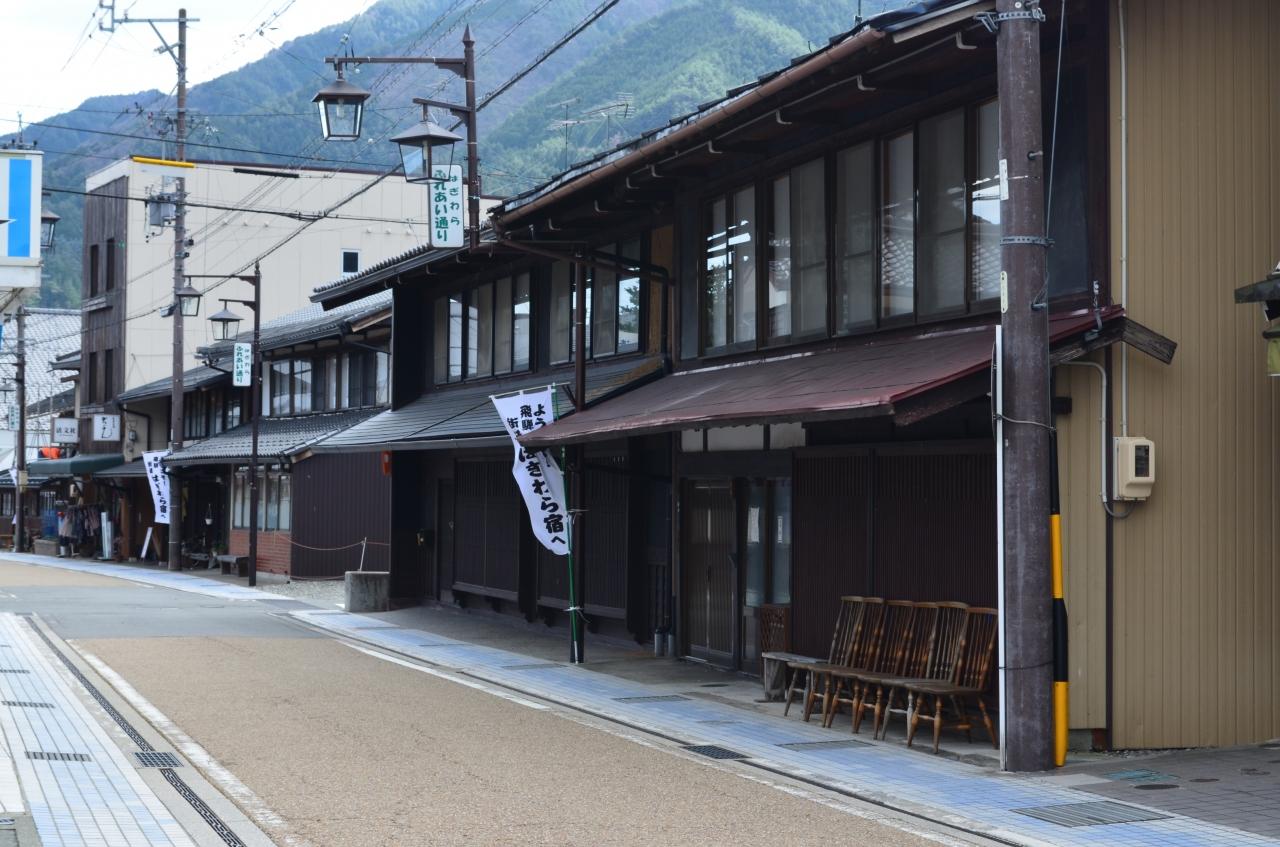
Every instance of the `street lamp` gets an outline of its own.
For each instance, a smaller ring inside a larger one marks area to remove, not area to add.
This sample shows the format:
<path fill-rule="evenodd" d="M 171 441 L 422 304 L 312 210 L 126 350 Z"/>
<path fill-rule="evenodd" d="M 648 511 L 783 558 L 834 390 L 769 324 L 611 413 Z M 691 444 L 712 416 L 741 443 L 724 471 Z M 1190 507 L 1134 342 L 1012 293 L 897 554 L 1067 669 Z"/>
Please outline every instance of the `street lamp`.
<path fill-rule="evenodd" d="M 201 292 L 191 286 L 188 280 L 183 286 L 175 291 L 175 296 L 179 309 L 180 314 L 185 317 L 193 317 L 198 315 L 201 296 Z"/>
<path fill-rule="evenodd" d="M 463 138 L 433 122 L 427 117 L 425 106 L 423 120 L 411 128 L 394 136 L 390 140 L 399 145 L 405 179 L 411 183 L 427 183 L 433 180 L 433 149 L 446 146 L 450 148 L 450 163 L 452 163 L 452 146 Z"/>
<path fill-rule="evenodd" d="M 339 77 L 334 82 L 319 91 L 312 100 L 317 103 L 323 136 L 327 140 L 340 140 L 353 141 L 359 138 L 362 125 L 364 101 L 370 97 L 370 93 L 344 79 L 341 65 L 335 65 Z"/>
<path fill-rule="evenodd" d="M 465 81 L 465 106 L 417 98 L 413 102 L 426 108 L 434 106 L 445 109 L 466 125 L 468 210 L 471 248 L 479 247 L 480 181 L 477 143 L 474 42 L 468 26 L 463 35 L 464 56 L 459 58 L 396 56 L 378 57 L 363 56 L 326 57 L 324 61 L 334 67 L 338 78 L 316 94 L 312 101 L 319 105 L 322 135 L 327 139 L 354 140 L 360 136 L 364 100 L 371 95 L 343 78 L 343 68 L 348 65 L 375 64 L 431 64 L 456 74 Z M 431 148 L 456 143 L 461 137 L 429 121 L 424 113 L 424 120 L 415 127 L 390 139 L 400 145 L 406 179 L 414 184 L 431 181 Z"/>
<path fill-rule="evenodd" d="M 214 325 L 215 339 L 223 341 L 234 340 L 238 335 L 238 328 L 242 318 L 227 308 L 228 300 L 222 300 L 224 308 L 208 318 Z"/>
<path fill-rule="evenodd" d="M 61 217 L 52 211 L 44 210 L 41 216 L 41 249 L 47 251 L 53 249 L 55 238 L 55 228 Z"/>

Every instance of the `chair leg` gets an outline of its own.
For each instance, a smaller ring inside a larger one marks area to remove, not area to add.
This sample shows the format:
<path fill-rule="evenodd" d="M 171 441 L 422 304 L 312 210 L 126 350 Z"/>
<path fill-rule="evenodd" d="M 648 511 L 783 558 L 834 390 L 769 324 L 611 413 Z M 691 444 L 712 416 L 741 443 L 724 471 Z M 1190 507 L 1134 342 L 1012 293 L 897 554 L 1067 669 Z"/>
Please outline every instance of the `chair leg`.
<path fill-rule="evenodd" d="M 843 680 L 839 678 L 835 678 L 834 683 L 834 689 L 830 697 L 824 703 L 824 710 L 822 726 L 829 729 L 832 725 L 840 704 L 841 691 L 844 684 Z M 833 676 L 827 675 L 828 687 L 830 687 L 830 681 Z"/>
<path fill-rule="evenodd" d="M 791 674 L 790 682 L 787 689 L 786 700 L 786 704 L 784 708 L 784 716 L 789 715 L 789 710 L 792 704 L 795 691 L 798 680 L 801 674 L 807 672 L 800 669 L 795 669 Z"/>
<path fill-rule="evenodd" d="M 964 730 L 968 743 L 972 744 L 972 724 L 966 711 L 963 706 L 963 699 L 956 697 L 950 697 L 952 707 L 955 712 L 960 723 L 960 727 Z"/>
<path fill-rule="evenodd" d="M 908 747 L 912 746 L 917 727 L 921 718 L 919 704 L 915 701 L 913 709 L 913 700 L 908 694 L 907 701 L 907 743 Z"/>
<path fill-rule="evenodd" d="M 827 689 L 829 686 L 829 676 L 825 674 L 822 682 L 824 690 L 821 696 L 818 694 L 818 685 L 816 680 L 812 680 L 805 701 L 805 706 L 803 714 L 803 721 L 809 722 L 813 709 L 814 703 L 819 696 L 823 697 L 823 713 L 825 714 L 827 699 Z"/>
<path fill-rule="evenodd" d="M 878 738 L 880 733 L 882 716 L 883 716 L 882 708 L 882 704 L 884 692 L 884 685 L 877 686 L 874 708 L 873 738 Z"/>
<path fill-rule="evenodd" d="M 860 680 L 855 681 L 851 681 L 855 690 L 850 694 L 853 701 L 852 709 L 851 732 L 856 735 L 859 731 L 866 706 L 866 696 L 868 692 L 868 685 Z"/>
<path fill-rule="evenodd" d="M 940 744 L 940 735 L 943 718 L 943 698 L 940 696 L 935 696 L 935 703 L 934 722 L 933 733 L 934 739 L 933 748 L 934 754 L 938 753 Z"/>
<path fill-rule="evenodd" d="M 992 721 L 980 695 L 977 699 L 980 712 L 991 741 L 994 748 L 999 749 L 999 744 L 997 740 Z"/>

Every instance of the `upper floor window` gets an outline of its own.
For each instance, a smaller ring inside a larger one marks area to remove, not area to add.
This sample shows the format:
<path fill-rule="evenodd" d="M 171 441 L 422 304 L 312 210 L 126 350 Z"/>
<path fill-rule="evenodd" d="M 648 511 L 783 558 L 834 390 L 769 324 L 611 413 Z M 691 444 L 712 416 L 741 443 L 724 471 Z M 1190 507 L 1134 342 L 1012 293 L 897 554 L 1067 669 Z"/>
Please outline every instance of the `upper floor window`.
<path fill-rule="evenodd" d="M 95 297 L 99 292 L 100 262 L 100 247 L 97 243 L 89 245 L 88 291 L 88 297 Z"/>
<path fill-rule="evenodd" d="M 595 252 L 614 258 L 620 269 L 557 262 L 552 268 L 551 361 L 556 364 L 570 361 L 576 346 L 573 315 L 576 308 L 576 276 L 580 267 L 585 278 L 585 335 L 588 358 L 598 358 L 634 352 L 640 349 L 643 294 L 637 265 L 641 259 L 642 245 L 640 238 L 634 237 L 624 241 L 600 246 Z"/>
<path fill-rule="evenodd" d="M 341 256 L 341 271 L 343 275 L 356 274 L 360 271 L 359 250 L 343 250 Z"/>
<path fill-rule="evenodd" d="M 360 350 L 311 359 L 278 360 L 264 364 L 263 408 L 272 416 L 286 416 L 386 404 L 389 400 L 389 354 L 384 351 Z M 240 410 L 237 404 L 234 411 L 238 422 Z"/>
<path fill-rule="evenodd" d="M 436 383 L 456 382 L 465 379 L 481 378 L 528 370 L 530 365 L 531 319 L 530 276 L 525 272 L 480 285 L 465 292 L 439 298 L 434 305 L 434 378 Z"/>
<path fill-rule="evenodd" d="M 116 285 L 116 239 L 110 238 L 106 243 L 105 268 L 105 290 L 110 291 L 114 290 Z"/>
<path fill-rule="evenodd" d="M 706 207 L 703 273 L 700 295 L 701 349 L 713 352 L 861 331 L 879 326 L 933 319 L 989 307 L 999 291 L 1000 221 L 998 167 L 998 104 L 994 100 L 927 118 L 888 136 L 866 141 L 791 168 L 766 180 L 711 199 Z M 762 269 L 756 252 L 759 215 L 763 215 L 768 264 Z M 765 282 L 756 285 L 758 268 Z"/>

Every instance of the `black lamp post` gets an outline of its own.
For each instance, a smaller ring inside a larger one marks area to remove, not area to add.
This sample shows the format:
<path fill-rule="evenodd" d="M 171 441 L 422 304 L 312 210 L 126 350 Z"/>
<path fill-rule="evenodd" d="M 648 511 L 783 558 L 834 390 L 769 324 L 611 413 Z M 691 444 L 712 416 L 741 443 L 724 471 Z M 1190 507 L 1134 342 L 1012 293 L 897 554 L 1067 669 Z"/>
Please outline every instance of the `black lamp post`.
<path fill-rule="evenodd" d="M 313 99 L 319 106 L 322 132 L 326 139 L 353 140 L 359 137 L 364 101 L 370 94 L 342 78 L 345 65 L 378 64 L 431 64 L 457 74 L 465 81 L 465 106 L 415 97 L 414 104 L 445 109 L 465 124 L 467 148 L 467 185 L 469 213 L 469 243 L 472 248 L 479 246 L 480 184 L 476 118 L 474 42 L 468 26 L 463 37 L 464 55 L 460 58 L 395 56 L 381 57 L 326 57 L 325 62 L 335 68 L 339 78 L 316 94 Z M 400 145 L 406 178 L 411 182 L 431 182 L 431 148 L 454 143 L 462 138 L 428 121 L 424 116 L 424 120 L 414 128 L 391 139 Z"/>
<path fill-rule="evenodd" d="M 44 210 L 41 215 L 41 249 L 47 251 L 53 248 L 55 240 L 55 231 L 57 223 L 61 217 L 52 211 Z"/>

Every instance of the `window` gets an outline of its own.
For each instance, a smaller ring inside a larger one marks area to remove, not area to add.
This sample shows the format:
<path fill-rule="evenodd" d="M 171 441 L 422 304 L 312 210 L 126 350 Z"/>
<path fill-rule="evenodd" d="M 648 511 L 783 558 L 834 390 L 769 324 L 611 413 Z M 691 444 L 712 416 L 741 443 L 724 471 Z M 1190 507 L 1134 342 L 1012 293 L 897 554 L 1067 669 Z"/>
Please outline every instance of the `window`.
<path fill-rule="evenodd" d="M 914 136 L 914 132 L 906 132 L 886 140 L 882 146 L 883 186 L 881 208 L 881 253 L 880 318 L 890 318 L 912 314 L 914 307 L 915 254 Z"/>
<path fill-rule="evenodd" d="M 304 414 L 312 411 L 312 362 L 306 359 L 292 361 L 292 414 Z"/>
<path fill-rule="evenodd" d="M 351 274 L 359 273 L 359 251 L 355 250 L 342 250 L 342 274 L 346 275 Z"/>
<path fill-rule="evenodd" d="M 98 244 L 92 244 L 89 248 L 88 297 L 93 297 L 97 295 L 99 291 L 100 257 L 100 249 Z"/>
<path fill-rule="evenodd" d="M 874 143 L 867 142 L 839 152 L 836 157 L 836 333 L 846 332 L 875 324 L 874 293 L 875 267 L 875 193 Z"/>
<path fill-rule="evenodd" d="M 976 172 L 970 186 L 970 223 L 972 234 L 972 244 L 970 260 L 971 296 L 974 301 L 989 301 L 999 297 L 999 280 L 1001 261 L 1001 227 L 999 171 L 999 114 L 998 101 L 993 100 L 978 106 L 975 112 L 975 124 Z"/>
<path fill-rule="evenodd" d="M 617 283 L 617 353 L 636 352 L 640 347 L 642 289 L 640 277 L 632 272 L 620 274 Z M 639 238 L 634 238 L 620 244 L 618 253 L 621 257 L 638 263 L 641 259 L 641 243 Z"/>
<path fill-rule="evenodd" d="M 965 133 L 965 110 L 956 110 L 921 122 L 919 130 L 919 210 L 917 252 L 918 274 L 918 312 L 922 317 L 964 310 L 966 299 L 965 283 L 966 275 L 965 241 L 966 217 L 964 143 Z"/>
<path fill-rule="evenodd" d="M 756 271 L 755 188 L 749 186 L 712 202 L 707 212 L 709 234 L 706 238 L 703 286 L 703 320 L 705 348 L 714 349 L 754 341 L 756 334 L 755 275 Z"/>
<path fill-rule="evenodd" d="M 641 289 L 640 278 L 631 271 L 618 271 L 602 268 L 587 268 L 587 312 L 589 316 L 587 338 L 588 355 L 597 358 L 639 350 Z M 638 237 L 619 244 L 607 244 L 599 249 L 602 253 L 639 262 L 641 249 Z"/>
<path fill-rule="evenodd" d="M 574 307 L 573 297 L 574 291 L 572 278 L 574 270 L 568 262 L 558 261 L 552 267 L 552 276 L 551 297 L 552 301 L 550 358 L 552 363 L 568 362 L 571 358 L 573 345 L 573 322 L 572 318 Z"/>
<path fill-rule="evenodd" d="M 15 508 L 15 494 L 13 490 L 7 491 L 0 491 L 0 514 L 13 516 Z"/>
<path fill-rule="evenodd" d="M 211 397 L 207 391 L 196 391 L 184 395 L 183 410 L 183 439 L 203 439 L 209 436 L 209 411 Z"/>
<path fill-rule="evenodd" d="M 95 352 L 90 352 L 88 357 L 87 378 L 86 388 L 87 398 L 89 403 L 95 403 L 99 401 L 98 388 L 98 354 Z"/>
<path fill-rule="evenodd" d="M 258 528 L 263 531 L 291 530 L 291 473 L 275 468 L 258 468 Z M 235 470 L 232 487 L 232 527 L 238 529 L 248 529 L 250 524 L 252 492 L 248 483 L 248 468 L 240 467 Z"/>
<path fill-rule="evenodd" d="M 787 479 L 749 480 L 746 493 L 744 568 L 744 604 L 753 608 L 765 604 L 789 604 L 791 600 L 791 480 Z M 754 619 L 743 620 L 743 643 L 747 658 L 753 661 L 757 658 L 754 648 Z"/>
<path fill-rule="evenodd" d="M 792 334 L 806 336 L 825 332 L 827 323 L 826 270 L 825 162 L 819 158 L 796 168 L 773 181 L 771 196 L 771 219 L 768 306 L 769 312 L 768 339 L 783 339 Z"/>
<path fill-rule="evenodd" d="M 224 415 L 224 429 L 230 429 L 240 425 L 242 418 L 242 405 L 243 399 L 241 390 L 236 389 L 232 389 L 230 393 L 226 395 L 223 409 Z"/>
<path fill-rule="evenodd" d="M 114 385 L 114 349 L 106 349 L 103 354 L 104 358 L 103 373 L 104 401 L 109 401 L 113 400 L 115 396 Z"/>
<path fill-rule="evenodd" d="M 116 283 L 116 242 L 115 238 L 111 238 L 106 242 L 105 261 L 105 290 L 110 291 L 114 290 Z"/>
<path fill-rule="evenodd" d="M 437 384 L 504 374 L 528 369 L 530 360 L 530 291 L 529 274 L 524 273 L 478 286 L 463 294 L 448 295 L 437 300 L 434 309 L 434 379 Z"/>
<path fill-rule="evenodd" d="M 291 397 L 292 393 L 291 376 L 291 361 L 285 360 L 269 363 L 270 371 L 270 399 L 269 408 L 271 416 L 285 416 L 290 414 Z"/>

